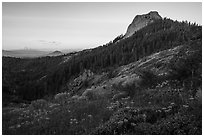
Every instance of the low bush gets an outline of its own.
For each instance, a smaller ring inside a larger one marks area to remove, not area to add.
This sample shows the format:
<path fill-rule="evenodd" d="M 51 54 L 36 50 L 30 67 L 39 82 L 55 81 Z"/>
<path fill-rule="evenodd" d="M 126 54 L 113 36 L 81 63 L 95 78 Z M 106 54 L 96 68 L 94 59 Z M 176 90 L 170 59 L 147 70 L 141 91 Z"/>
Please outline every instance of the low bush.
<path fill-rule="evenodd" d="M 39 100 L 32 101 L 30 105 L 31 108 L 36 109 L 42 109 L 47 107 L 48 106 L 48 102 L 46 100 L 42 99 L 37 99 Z"/>
<path fill-rule="evenodd" d="M 139 70 L 140 75 L 142 80 L 140 84 L 140 87 L 146 88 L 148 88 L 146 87 L 151 88 L 156 86 L 159 79 L 158 80 L 158 76 L 151 71 L 147 70 Z"/>
<path fill-rule="evenodd" d="M 96 92 L 92 89 L 86 89 L 82 95 L 83 96 L 87 98 L 89 100 L 94 100 L 98 99 L 98 95 L 95 95 L 97 94 L 93 92 Z"/>
<path fill-rule="evenodd" d="M 70 94 L 65 92 L 66 93 L 59 93 L 54 96 L 54 101 L 57 103 L 63 104 L 67 102 L 70 97 Z"/>

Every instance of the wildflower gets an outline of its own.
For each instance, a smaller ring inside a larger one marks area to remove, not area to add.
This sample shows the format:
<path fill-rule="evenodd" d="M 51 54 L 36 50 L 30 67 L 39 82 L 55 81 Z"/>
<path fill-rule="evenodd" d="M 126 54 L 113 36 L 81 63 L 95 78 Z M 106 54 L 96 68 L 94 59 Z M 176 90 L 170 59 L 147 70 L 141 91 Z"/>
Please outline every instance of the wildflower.
<path fill-rule="evenodd" d="M 129 105 L 128 107 L 127 105 L 126 109 L 130 109 Z"/>
<path fill-rule="evenodd" d="M 136 124 L 135 123 L 131 123 L 132 126 L 136 126 Z"/>
<path fill-rule="evenodd" d="M 22 126 L 19 124 L 15 127 L 20 128 Z"/>
<path fill-rule="evenodd" d="M 116 104 L 120 102 L 118 101 L 115 102 Z"/>
<path fill-rule="evenodd" d="M 134 101 L 129 102 L 132 104 L 134 104 Z"/>
<path fill-rule="evenodd" d="M 25 125 L 29 125 L 30 123 L 31 122 L 25 121 Z"/>
<path fill-rule="evenodd" d="M 128 122 L 128 120 L 126 119 L 124 119 L 124 122 Z"/>
<path fill-rule="evenodd" d="M 139 110 L 140 109 L 137 109 L 133 110 L 133 112 L 138 112 Z"/>
<path fill-rule="evenodd" d="M 162 108 L 162 110 L 166 110 L 168 108 Z"/>
<path fill-rule="evenodd" d="M 156 110 L 160 113 L 163 111 L 160 110 Z"/>
<path fill-rule="evenodd" d="M 144 121 L 146 122 L 146 116 L 147 118 L 146 114 L 143 114 L 142 116 Z"/>
<path fill-rule="evenodd" d="M 172 109 L 172 106 L 168 106 L 169 109 Z"/>
<path fill-rule="evenodd" d="M 118 124 L 120 127 L 123 123 L 123 121 L 119 121 Z"/>
<path fill-rule="evenodd" d="M 49 106 L 50 108 L 61 105 L 59 104 L 50 104 Z"/>
<path fill-rule="evenodd" d="M 171 110 L 172 109 L 168 109 L 164 111 L 167 113 L 171 111 Z"/>
<path fill-rule="evenodd" d="M 169 105 L 175 105 L 175 103 L 173 102 Z"/>
<path fill-rule="evenodd" d="M 8 128 L 12 129 L 16 127 L 15 126 L 11 126 Z"/>
<path fill-rule="evenodd" d="M 190 106 L 186 105 L 183 105 L 184 108 L 188 108 Z"/>

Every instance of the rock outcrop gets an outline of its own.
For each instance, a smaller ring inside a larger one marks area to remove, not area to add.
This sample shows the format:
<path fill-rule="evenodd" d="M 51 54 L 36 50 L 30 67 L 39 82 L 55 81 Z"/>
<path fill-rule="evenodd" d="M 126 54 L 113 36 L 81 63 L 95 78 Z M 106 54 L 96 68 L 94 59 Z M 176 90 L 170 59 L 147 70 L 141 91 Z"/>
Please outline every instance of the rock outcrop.
<path fill-rule="evenodd" d="M 163 19 L 162 18 L 158 13 L 157 11 L 150 11 L 152 12 L 147 13 L 149 14 L 137 15 L 132 22 L 128 27 L 127 31 L 124 37 L 125 38 L 129 37 L 135 33 L 137 31 L 144 27 L 150 23 L 151 23 L 155 20 L 159 19 Z"/>

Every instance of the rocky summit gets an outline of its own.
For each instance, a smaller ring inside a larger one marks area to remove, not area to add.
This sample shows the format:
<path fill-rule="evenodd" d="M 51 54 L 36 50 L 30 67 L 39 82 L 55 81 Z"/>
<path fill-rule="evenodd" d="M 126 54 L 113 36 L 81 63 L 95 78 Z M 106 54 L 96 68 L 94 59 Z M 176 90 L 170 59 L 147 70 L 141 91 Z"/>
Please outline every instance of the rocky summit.
<path fill-rule="evenodd" d="M 127 31 L 124 37 L 125 38 L 130 37 L 132 35 L 137 31 L 143 28 L 148 25 L 148 24 L 153 22 L 155 20 L 162 19 L 162 18 L 157 11 L 152 11 L 147 14 L 139 15 L 138 15 L 134 18 L 132 22 L 128 27 Z"/>

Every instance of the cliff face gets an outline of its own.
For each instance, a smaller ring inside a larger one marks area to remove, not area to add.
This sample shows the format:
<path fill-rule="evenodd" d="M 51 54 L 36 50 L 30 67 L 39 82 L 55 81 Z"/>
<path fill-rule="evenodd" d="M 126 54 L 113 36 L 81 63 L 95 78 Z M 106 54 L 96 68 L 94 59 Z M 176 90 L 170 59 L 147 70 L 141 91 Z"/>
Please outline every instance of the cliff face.
<path fill-rule="evenodd" d="M 144 27 L 150 23 L 152 23 L 154 20 L 161 19 L 163 18 L 157 13 L 159 12 L 153 11 L 149 12 L 148 14 L 138 15 L 136 16 L 132 22 L 128 27 L 127 31 L 124 37 L 125 38 L 126 38 L 132 35 L 137 31 Z"/>

